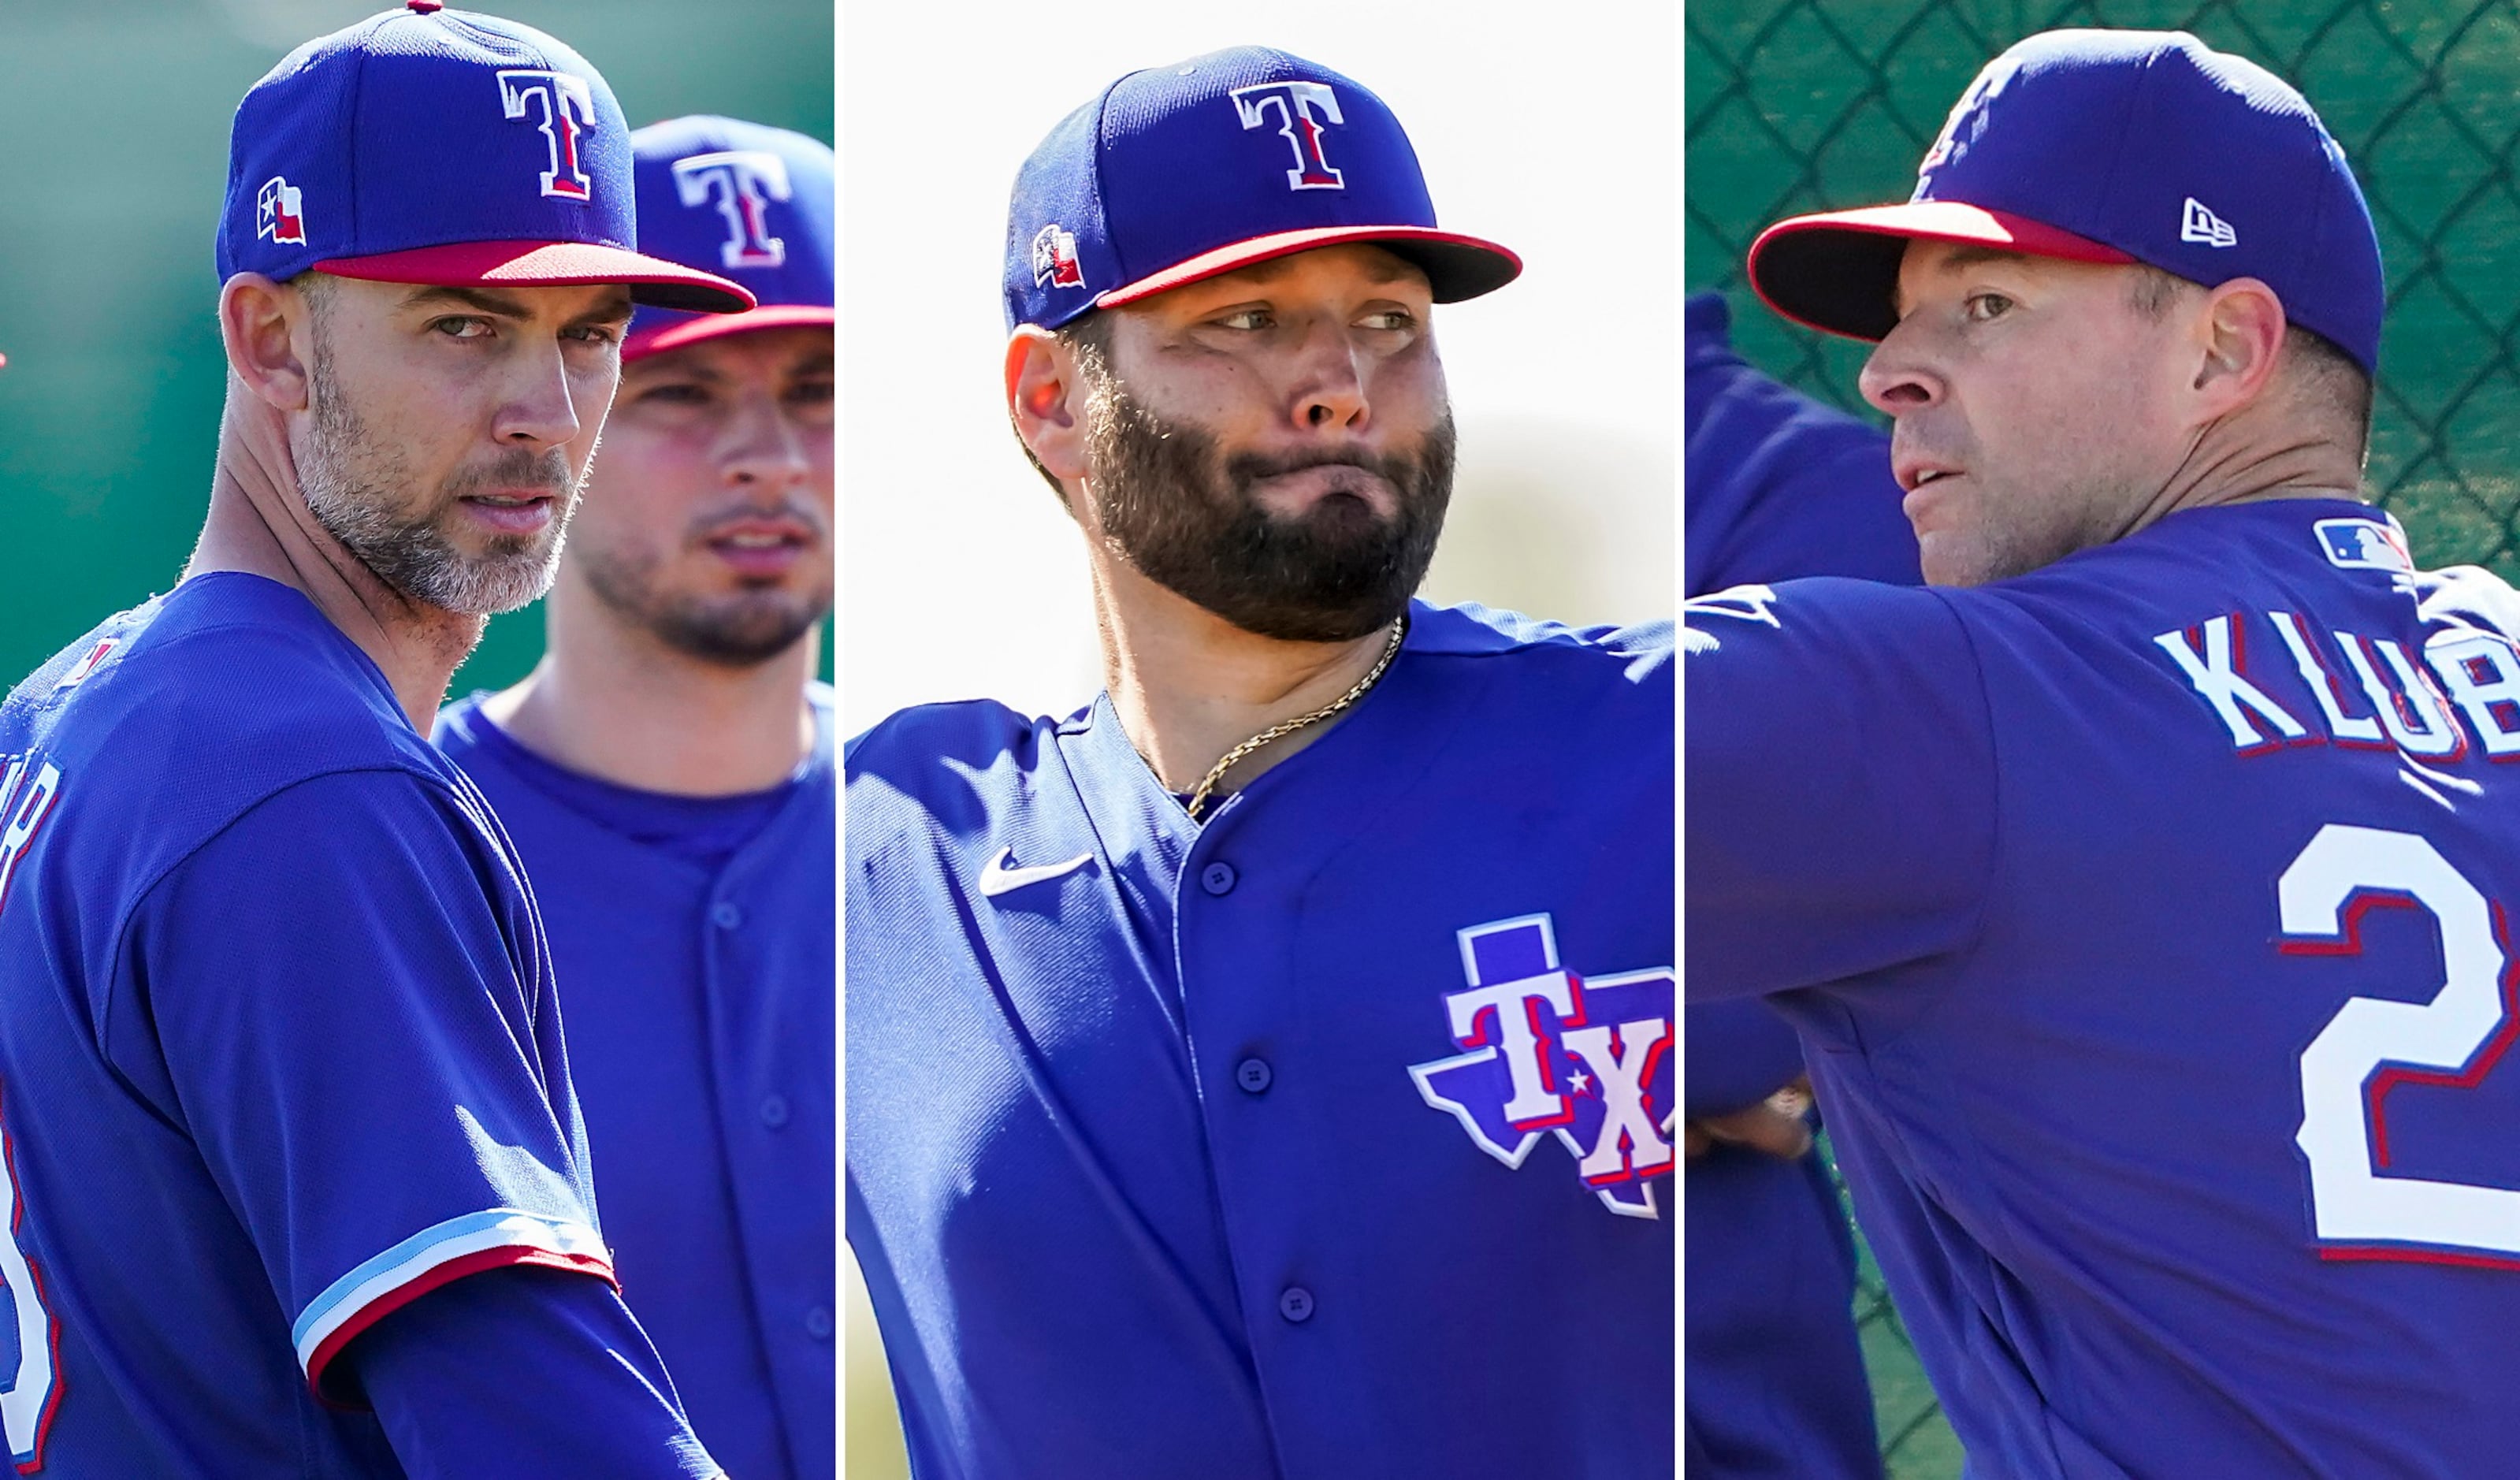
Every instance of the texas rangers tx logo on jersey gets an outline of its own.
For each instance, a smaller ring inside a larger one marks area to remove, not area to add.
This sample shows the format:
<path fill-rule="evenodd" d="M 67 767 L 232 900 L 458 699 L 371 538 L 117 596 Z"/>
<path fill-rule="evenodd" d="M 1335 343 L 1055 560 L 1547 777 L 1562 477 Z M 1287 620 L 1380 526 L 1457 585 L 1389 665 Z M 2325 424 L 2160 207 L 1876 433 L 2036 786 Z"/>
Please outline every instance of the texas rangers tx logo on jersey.
<path fill-rule="evenodd" d="M 261 186 L 257 194 L 257 236 L 279 245 L 301 245 L 305 243 L 302 192 L 286 181 L 284 177 L 274 176 Z"/>
<path fill-rule="evenodd" d="M 714 205 L 724 222 L 729 236 L 721 246 L 721 264 L 728 269 L 779 267 L 785 261 L 785 241 L 769 234 L 768 203 L 792 198 L 787 162 L 774 153 L 746 151 L 727 151 L 691 156 L 673 162 L 672 171 L 681 204 L 693 208 Z"/>
<path fill-rule="evenodd" d="M 1277 115 L 1280 133 L 1294 151 L 1295 166 L 1286 170 L 1288 189 L 1344 189 L 1343 173 L 1329 164 L 1323 151 L 1323 119 L 1335 125 L 1344 121 L 1331 86 L 1318 82 L 1291 80 L 1237 88 L 1230 95 L 1245 132 L 1263 126 L 1273 110 Z"/>
<path fill-rule="evenodd" d="M 1084 282 L 1073 235 L 1055 223 L 1043 228 L 1032 241 L 1030 251 L 1031 268 L 1037 286 L 1067 288 L 1083 288 Z"/>
<path fill-rule="evenodd" d="M 591 201 L 592 181 L 580 165 L 579 138 L 598 125 L 591 88 L 583 77 L 546 69 L 502 69 L 496 73 L 505 119 L 513 121 L 532 120 L 546 140 L 548 167 L 540 174 L 540 191 L 543 196 L 578 202 Z"/>
<path fill-rule="evenodd" d="M 1450 1035 L 1463 1053 L 1409 1067 L 1426 1104 L 1454 1115 L 1480 1150 L 1517 1171 L 1545 1132 L 1552 1133 L 1576 1164 L 1576 1174 L 1613 1214 L 1644 1218 L 1659 1217 L 1650 1178 L 1671 1174 L 1678 1112 L 1671 1051 L 1675 1038 L 1676 975 L 1669 965 L 1585 978 L 1561 968 L 1551 916 L 1537 913 L 1457 931 L 1467 989 L 1444 996 Z"/>

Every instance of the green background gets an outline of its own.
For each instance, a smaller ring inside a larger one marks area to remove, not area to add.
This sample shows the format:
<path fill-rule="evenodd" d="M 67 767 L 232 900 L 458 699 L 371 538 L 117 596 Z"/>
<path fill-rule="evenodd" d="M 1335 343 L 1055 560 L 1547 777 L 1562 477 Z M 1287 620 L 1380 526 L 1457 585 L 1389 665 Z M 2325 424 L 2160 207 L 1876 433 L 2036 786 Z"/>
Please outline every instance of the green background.
<path fill-rule="evenodd" d="M 2507 0 L 2228 0 L 2220 4 L 2013 0 L 1688 0 L 1686 16 L 1686 280 L 1689 290 L 1722 289 L 1732 300 L 1736 343 L 1750 360 L 1818 396 L 1862 412 L 1853 385 L 1867 346 L 1796 329 L 1765 311 L 1742 284 L 1739 263 L 1757 230 L 1787 214 L 1906 199 L 1919 158 L 1976 69 L 2021 36 L 2059 24 L 2182 28 L 2269 67 L 2304 91 L 2352 158 L 2374 215 L 2390 288 L 2366 490 L 2404 521 L 2420 563 L 2481 562 L 2520 580 L 2520 202 L 2512 166 L 2520 141 L 2520 7 Z M 1903 1480 L 1957 1476 L 1960 1454 L 1936 1407 L 1867 1254 L 1857 1307 L 1891 1475 Z"/>
<path fill-rule="evenodd" d="M 211 249 L 223 194 L 229 122 L 243 93 L 295 44 L 382 9 L 375 0 L 0 0 L 0 689 L 111 613 L 166 589 L 181 571 L 204 512 L 226 374 L 214 317 L 218 286 Z M 687 112 L 720 112 L 833 138 L 833 6 L 830 0 L 506 0 L 482 8 L 545 29 L 572 45 L 606 74 L 633 127 Z M 539 606 L 497 619 L 453 692 L 513 682 L 541 652 Z"/>

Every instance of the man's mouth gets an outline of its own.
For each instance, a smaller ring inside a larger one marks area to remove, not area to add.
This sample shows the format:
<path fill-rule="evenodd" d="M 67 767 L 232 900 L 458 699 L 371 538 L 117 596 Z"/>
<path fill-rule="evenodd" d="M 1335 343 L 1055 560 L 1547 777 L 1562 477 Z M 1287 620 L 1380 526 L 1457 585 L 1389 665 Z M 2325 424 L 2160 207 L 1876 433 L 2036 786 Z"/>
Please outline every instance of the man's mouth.
<path fill-rule="evenodd" d="M 538 532 L 552 523 L 558 502 L 552 494 L 514 490 L 508 493 L 468 495 L 459 500 L 478 521 L 504 534 L 530 534 Z"/>
<path fill-rule="evenodd" d="M 783 518 L 746 519 L 720 528 L 705 538 L 704 545 L 739 575 L 748 579 L 777 578 L 795 566 L 814 544 L 813 531 L 797 521 Z"/>

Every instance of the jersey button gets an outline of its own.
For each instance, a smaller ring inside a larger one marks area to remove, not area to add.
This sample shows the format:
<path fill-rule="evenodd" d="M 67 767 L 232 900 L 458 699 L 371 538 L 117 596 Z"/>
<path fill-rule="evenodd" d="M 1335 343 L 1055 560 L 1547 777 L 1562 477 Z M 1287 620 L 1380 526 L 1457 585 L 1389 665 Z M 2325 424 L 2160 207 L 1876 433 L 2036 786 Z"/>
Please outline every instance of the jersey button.
<path fill-rule="evenodd" d="M 775 1130 L 787 1124 L 789 1118 L 789 1104 L 782 1095 L 772 1094 L 763 1099 L 758 1108 L 759 1117 L 764 1125 Z"/>
<path fill-rule="evenodd" d="M 1242 1059 L 1236 1069 L 1236 1082 L 1245 1092 L 1254 1095 L 1262 1094 L 1270 1088 L 1274 1077 L 1271 1066 L 1263 1059 L 1255 1056 Z"/>
<path fill-rule="evenodd" d="M 738 906 L 730 902 L 721 902 L 713 907 L 710 917 L 714 924 L 721 928 L 731 930 L 740 926 L 742 920 L 742 913 Z"/>
<path fill-rule="evenodd" d="M 805 1324 L 808 1332 L 816 1341 L 831 1339 L 834 1329 L 832 1314 L 827 1307 L 817 1305 L 810 1308 L 806 1314 Z"/>
<path fill-rule="evenodd" d="M 1206 865 L 1199 876 L 1201 887 L 1211 896 L 1222 896 L 1230 892 L 1236 885 L 1238 873 L 1229 864 L 1219 861 Z"/>
<path fill-rule="evenodd" d="M 1315 1305 L 1314 1298 L 1308 1290 L 1300 1286 L 1288 1286 L 1282 1293 L 1279 1300 L 1279 1308 L 1282 1318 L 1292 1323 L 1301 1323 L 1308 1321 L 1314 1313 Z"/>

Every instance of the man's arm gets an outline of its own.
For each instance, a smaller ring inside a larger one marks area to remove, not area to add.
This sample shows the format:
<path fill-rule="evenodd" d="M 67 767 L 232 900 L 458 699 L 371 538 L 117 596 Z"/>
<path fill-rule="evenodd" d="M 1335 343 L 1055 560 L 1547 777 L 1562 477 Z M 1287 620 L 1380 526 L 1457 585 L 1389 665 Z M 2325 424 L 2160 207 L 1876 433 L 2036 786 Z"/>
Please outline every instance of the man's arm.
<path fill-rule="evenodd" d="M 411 773 L 379 771 L 324 775 L 286 788 L 252 807 L 151 889 L 129 923 L 108 1054 L 160 1064 L 185 1129 L 257 1249 L 313 1391 L 338 1405 L 383 1397 L 390 1428 L 420 1456 L 490 1453 L 554 1457 L 536 1468 L 460 1466 L 467 1473 L 582 1474 L 682 1480 L 709 1473 L 652 1353 L 613 1292 L 609 1254 L 597 1229 L 583 1140 L 539 927 L 505 852 L 467 797 Z M 494 1417 L 455 1419 L 478 1396 L 474 1382 L 556 1399 L 493 1406 Z M 453 1378 L 447 1353 L 465 1351 L 477 1370 Z M 373 1353 L 373 1372 L 340 1359 L 352 1348 Z"/>
<path fill-rule="evenodd" d="M 1691 1001 L 1814 986 L 1956 950 L 1972 937 L 1995 855 L 1995 767 L 1992 730 L 1976 657 L 1958 618 L 1938 593 L 1847 580 L 1821 579 L 1737 588 L 1688 603 L 1685 717 L 1685 980 Z"/>

